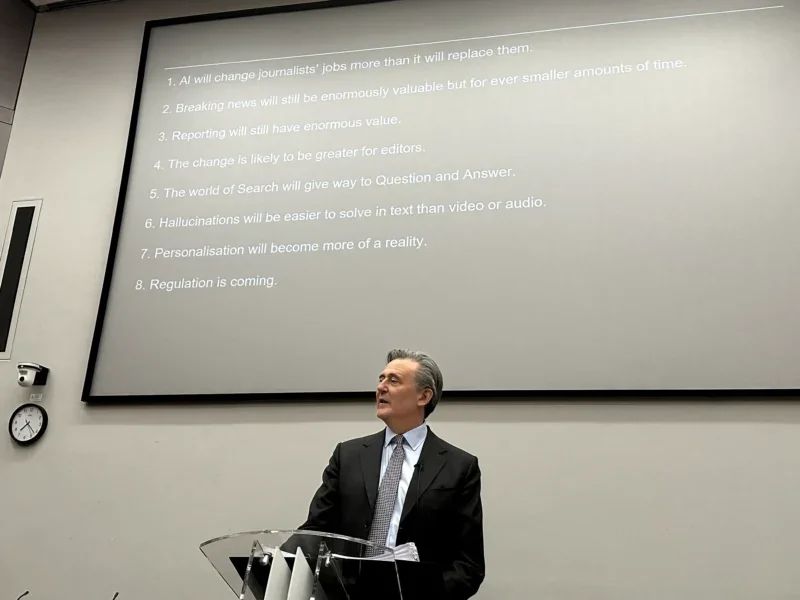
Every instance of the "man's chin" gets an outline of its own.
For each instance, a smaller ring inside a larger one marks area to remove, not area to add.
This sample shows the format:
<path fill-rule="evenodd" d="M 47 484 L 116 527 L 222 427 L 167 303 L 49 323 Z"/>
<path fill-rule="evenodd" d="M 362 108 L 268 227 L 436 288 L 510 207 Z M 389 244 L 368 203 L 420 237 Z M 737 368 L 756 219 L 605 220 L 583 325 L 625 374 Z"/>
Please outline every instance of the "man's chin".
<path fill-rule="evenodd" d="M 391 414 L 391 409 L 390 405 L 384 404 L 378 404 L 376 409 L 376 413 L 379 418 L 384 418 Z"/>

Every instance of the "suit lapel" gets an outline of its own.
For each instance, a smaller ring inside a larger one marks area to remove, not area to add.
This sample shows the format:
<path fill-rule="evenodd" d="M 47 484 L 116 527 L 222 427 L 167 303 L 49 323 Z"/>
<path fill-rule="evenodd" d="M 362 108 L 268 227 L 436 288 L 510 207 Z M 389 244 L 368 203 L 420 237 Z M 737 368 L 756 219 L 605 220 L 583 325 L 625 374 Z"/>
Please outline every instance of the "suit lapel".
<path fill-rule="evenodd" d="M 420 468 L 415 469 L 403 507 L 401 518 L 401 523 L 417 504 L 419 499 L 430 486 L 446 462 L 446 450 L 438 438 L 429 427 L 419 460 Z"/>
<path fill-rule="evenodd" d="M 374 510 L 377 496 L 380 473 L 383 444 L 385 437 L 385 430 L 378 433 L 365 439 L 363 443 L 363 447 L 360 454 L 360 461 L 364 483 L 371 510 Z"/>

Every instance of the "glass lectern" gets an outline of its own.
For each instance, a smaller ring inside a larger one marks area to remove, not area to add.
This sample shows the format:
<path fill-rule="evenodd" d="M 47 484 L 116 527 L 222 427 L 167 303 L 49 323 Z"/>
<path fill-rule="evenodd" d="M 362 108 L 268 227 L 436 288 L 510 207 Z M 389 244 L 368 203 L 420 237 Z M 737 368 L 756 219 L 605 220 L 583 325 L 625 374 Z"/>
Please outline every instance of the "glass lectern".
<path fill-rule="evenodd" d="M 240 600 L 403 600 L 394 549 L 353 538 L 311 531 L 275 530 L 232 534 L 207 541 L 199 546 L 202 552 Z"/>

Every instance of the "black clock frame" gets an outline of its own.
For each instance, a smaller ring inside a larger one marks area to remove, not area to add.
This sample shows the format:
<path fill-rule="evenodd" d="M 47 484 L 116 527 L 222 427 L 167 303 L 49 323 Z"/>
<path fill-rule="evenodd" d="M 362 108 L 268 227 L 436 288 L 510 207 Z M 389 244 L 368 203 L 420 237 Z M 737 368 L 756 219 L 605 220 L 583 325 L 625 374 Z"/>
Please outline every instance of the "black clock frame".
<path fill-rule="evenodd" d="M 8 430 L 10 436 L 15 443 L 21 446 L 28 446 L 33 444 L 40 440 L 46 431 L 48 423 L 48 414 L 44 407 L 39 404 L 33 403 L 26 403 L 16 408 L 12 413 L 9 419 Z M 38 434 L 28 440 L 22 441 L 19 440 L 14 436 L 12 426 L 15 416 L 21 411 L 29 407 L 35 407 L 42 412 L 43 419 L 42 423 L 42 427 Z"/>

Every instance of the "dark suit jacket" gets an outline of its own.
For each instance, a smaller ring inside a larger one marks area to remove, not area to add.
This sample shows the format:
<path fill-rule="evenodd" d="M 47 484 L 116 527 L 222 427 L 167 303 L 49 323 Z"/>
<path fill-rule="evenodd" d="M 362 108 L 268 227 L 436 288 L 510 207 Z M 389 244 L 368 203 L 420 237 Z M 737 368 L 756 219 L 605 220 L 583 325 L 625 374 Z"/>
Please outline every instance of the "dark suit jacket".
<path fill-rule="evenodd" d="M 437 437 L 429 427 L 419 460 L 405 498 L 397 543 L 415 542 L 422 562 L 435 562 L 442 570 L 450 600 L 464 600 L 474 595 L 483 581 L 485 573 L 481 492 L 481 475 L 477 458 Z M 384 430 L 376 434 L 340 443 L 336 447 L 322 476 L 322 483 L 311 502 L 307 519 L 301 528 L 367 539 L 377 497 L 382 451 L 385 434 Z"/>

